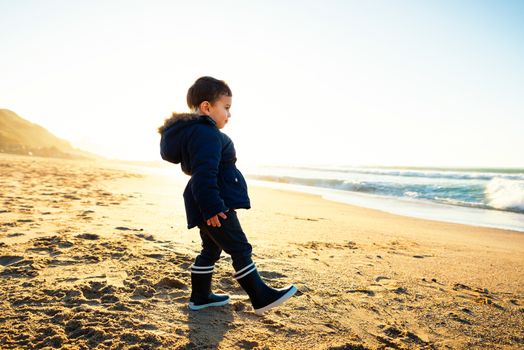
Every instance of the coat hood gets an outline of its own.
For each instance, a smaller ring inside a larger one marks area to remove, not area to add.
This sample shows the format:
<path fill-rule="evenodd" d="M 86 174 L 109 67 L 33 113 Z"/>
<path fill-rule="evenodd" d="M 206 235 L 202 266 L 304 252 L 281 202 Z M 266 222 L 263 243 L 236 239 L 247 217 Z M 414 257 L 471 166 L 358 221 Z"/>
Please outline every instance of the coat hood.
<path fill-rule="evenodd" d="M 206 125 L 213 127 L 217 124 L 208 116 L 194 113 L 173 113 L 171 117 L 166 119 L 163 125 L 158 128 L 158 132 L 161 134 L 160 149 L 161 157 L 165 160 L 177 164 L 182 162 L 182 170 L 186 173 L 190 173 L 186 159 L 185 152 L 183 149 L 184 145 L 187 141 L 188 131 L 193 129 L 193 126 L 197 126 L 197 124 Z"/>
<path fill-rule="evenodd" d="M 158 128 L 158 133 L 163 134 L 165 130 L 166 130 L 175 124 L 179 122 L 184 125 L 186 122 L 197 121 L 203 117 L 205 117 L 199 114 L 195 113 L 179 113 L 173 112 L 171 117 L 165 119 L 164 124 Z"/>

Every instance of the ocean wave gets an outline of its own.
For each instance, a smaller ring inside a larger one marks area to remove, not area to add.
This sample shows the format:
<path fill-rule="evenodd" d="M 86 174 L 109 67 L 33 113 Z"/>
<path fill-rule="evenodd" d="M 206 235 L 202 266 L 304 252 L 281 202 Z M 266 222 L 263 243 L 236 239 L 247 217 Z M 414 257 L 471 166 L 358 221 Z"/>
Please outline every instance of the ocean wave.
<path fill-rule="evenodd" d="M 437 179 L 466 180 L 483 180 L 488 181 L 494 178 L 499 177 L 512 180 L 524 180 L 524 169 L 433 169 L 405 168 L 407 169 L 397 168 L 392 169 L 386 168 L 382 168 L 336 167 L 328 168 L 300 167 L 296 169 L 344 174 L 351 173 L 367 175 L 376 175 L 398 177 L 407 177 Z"/>
<path fill-rule="evenodd" d="M 369 181 L 347 180 L 328 178 L 264 175 L 249 175 L 250 178 L 266 181 L 297 185 L 334 189 L 367 194 L 433 202 L 456 206 L 484 209 L 490 209 L 524 213 L 524 180 L 513 180 L 497 177 L 488 181 L 476 182 L 478 181 L 462 182 L 453 181 L 443 183 L 439 182 L 431 183 L 401 183 L 393 181 Z"/>
<path fill-rule="evenodd" d="M 439 198 L 445 198 L 462 200 L 466 202 L 479 202 L 483 197 L 483 186 L 472 184 L 451 184 L 404 183 L 381 181 L 364 181 L 335 179 L 315 178 L 308 178 L 289 176 L 259 175 L 250 175 L 250 178 L 266 181 L 298 185 L 318 187 L 363 193 L 388 196 L 432 200 Z"/>
<path fill-rule="evenodd" d="M 492 179 L 486 186 L 485 192 L 488 203 L 491 207 L 501 210 L 520 212 L 524 212 L 524 181 L 520 180 L 511 180 L 498 177 Z"/>
<path fill-rule="evenodd" d="M 439 203 L 457 206 L 468 207 L 472 208 L 485 209 L 498 209 L 481 202 L 473 202 L 455 199 L 449 198 L 434 197 L 435 201 Z"/>
<path fill-rule="evenodd" d="M 376 184 L 371 184 L 364 182 L 357 182 L 335 179 L 313 178 L 304 178 L 289 176 L 258 175 L 249 175 L 249 177 L 258 180 L 282 183 L 318 187 L 329 188 L 341 190 L 370 193 L 375 193 L 379 190 Z"/>

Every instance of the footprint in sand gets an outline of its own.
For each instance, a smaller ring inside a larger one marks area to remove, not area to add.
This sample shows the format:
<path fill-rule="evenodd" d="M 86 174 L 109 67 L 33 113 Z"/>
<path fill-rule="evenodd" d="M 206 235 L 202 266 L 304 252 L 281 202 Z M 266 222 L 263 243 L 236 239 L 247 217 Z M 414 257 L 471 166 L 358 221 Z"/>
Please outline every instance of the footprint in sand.
<path fill-rule="evenodd" d="M 369 287 L 369 289 L 378 292 L 392 292 L 399 295 L 402 294 L 409 294 L 407 288 L 401 285 L 399 285 L 399 281 L 393 279 L 387 276 L 378 276 L 373 279 L 377 283 L 372 283 Z"/>
<path fill-rule="evenodd" d="M 30 219 L 20 219 L 16 221 L 20 223 L 25 223 L 34 222 L 34 220 Z"/>
<path fill-rule="evenodd" d="M 414 255 L 411 257 L 418 259 L 423 259 L 429 257 L 433 257 L 430 255 Z"/>
<path fill-rule="evenodd" d="M 349 241 L 342 243 L 315 241 L 314 241 L 303 243 L 294 243 L 298 246 L 315 251 L 319 250 L 332 249 L 338 250 L 353 249 L 358 249 L 355 242 Z"/>
<path fill-rule="evenodd" d="M 342 345 L 336 346 L 331 346 L 326 349 L 328 350 L 371 350 L 371 349 L 361 344 L 357 344 L 352 342 L 348 343 L 346 343 Z"/>
<path fill-rule="evenodd" d="M 412 346 L 423 347 L 428 345 L 428 341 L 423 339 L 418 335 L 413 332 L 394 325 L 384 325 L 380 327 L 383 328 L 383 332 L 387 339 L 381 336 L 377 336 L 377 339 L 386 345 L 393 348 L 398 348 L 403 343 Z"/>
<path fill-rule="evenodd" d="M 137 286 L 133 292 L 132 296 L 135 298 L 151 298 L 156 292 L 156 291 L 153 287 L 146 285 L 139 285 L 141 286 Z"/>
<path fill-rule="evenodd" d="M 383 280 L 390 280 L 390 278 L 385 276 L 377 276 L 375 279 L 376 282 L 379 282 Z"/>
<path fill-rule="evenodd" d="M 253 349 L 258 347 L 259 345 L 260 344 L 256 341 L 243 340 L 237 343 L 237 345 L 242 349 Z"/>
<path fill-rule="evenodd" d="M 260 276 L 267 279 L 280 279 L 278 278 L 288 277 L 285 275 L 277 272 L 269 271 L 259 271 Z"/>
<path fill-rule="evenodd" d="M 452 312 L 451 311 L 448 315 L 449 318 L 453 320 L 462 324 L 471 325 L 472 325 L 472 322 L 469 320 L 465 318 L 461 317 L 458 315 Z"/>
<path fill-rule="evenodd" d="M 143 254 L 144 256 L 159 260 L 163 259 L 165 256 L 164 254 L 154 253 L 151 253 L 147 254 Z"/>
<path fill-rule="evenodd" d="M 474 288 L 461 283 L 457 283 L 453 286 L 452 290 L 458 293 L 462 297 L 478 304 L 485 305 L 490 305 L 500 310 L 505 310 L 505 308 L 494 301 L 498 299 L 496 296 L 489 292 L 489 290 L 485 288 Z"/>
<path fill-rule="evenodd" d="M 21 256 L 0 256 L 0 265 L 7 266 L 22 260 L 25 259 Z"/>
<path fill-rule="evenodd" d="M 124 226 L 119 226 L 114 228 L 117 230 L 124 231 L 132 231 L 141 232 L 145 229 L 142 228 L 138 229 L 131 228 Z M 137 235 L 138 237 L 138 234 Z"/>
<path fill-rule="evenodd" d="M 93 281 L 83 285 L 79 287 L 83 295 L 87 299 L 102 299 L 104 296 L 106 300 L 111 299 L 115 301 L 119 299 L 115 296 L 116 291 L 115 287 L 106 283 L 106 282 Z"/>
<path fill-rule="evenodd" d="M 164 277 L 153 286 L 158 289 L 163 288 L 170 289 L 174 288 L 179 289 L 187 289 L 188 287 L 186 283 L 180 279 L 168 277 Z"/>
<path fill-rule="evenodd" d="M 408 294 L 407 288 L 401 287 L 399 287 L 393 290 L 393 292 L 397 294 Z"/>
<path fill-rule="evenodd" d="M 149 241 L 155 241 L 154 237 L 152 236 L 154 235 L 141 233 L 139 234 L 135 234 L 137 237 L 142 238 Z"/>
<path fill-rule="evenodd" d="M 368 296 L 373 297 L 375 296 L 375 292 L 371 290 L 365 289 L 354 289 L 350 290 L 347 290 L 347 293 L 361 293 Z"/>
<path fill-rule="evenodd" d="M 60 248 L 71 248 L 74 244 L 67 240 L 57 236 L 46 236 L 48 237 L 43 237 L 32 240 L 34 246 L 26 249 L 29 251 L 33 251 L 40 252 L 38 251 L 46 252 L 51 255 L 56 255 L 61 253 Z"/>
<path fill-rule="evenodd" d="M 68 259 L 62 259 L 56 258 L 48 261 L 48 265 L 51 266 L 69 266 L 73 264 L 77 264 L 80 263 L 76 260 Z"/>
<path fill-rule="evenodd" d="M 88 240 L 97 240 L 101 237 L 99 235 L 95 234 L 88 233 L 84 233 L 76 236 L 75 237 Z"/>
<path fill-rule="evenodd" d="M 4 276 L 17 278 L 26 277 L 34 277 L 38 276 L 41 266 L 32 259 L 26 259 L 22 258 L 15 261 L 11 261 L 6 267 L 0 274 L 0 276 Z M 6 259 L 7 262 L 11 259 Z"/>
<path fill-rule="evenodd" d="M 20 233 L 16 232 L 17 233 L 11 233 L 7 234 L 7 237 L 16 237 L 25 235 L 24 233 Z"/>

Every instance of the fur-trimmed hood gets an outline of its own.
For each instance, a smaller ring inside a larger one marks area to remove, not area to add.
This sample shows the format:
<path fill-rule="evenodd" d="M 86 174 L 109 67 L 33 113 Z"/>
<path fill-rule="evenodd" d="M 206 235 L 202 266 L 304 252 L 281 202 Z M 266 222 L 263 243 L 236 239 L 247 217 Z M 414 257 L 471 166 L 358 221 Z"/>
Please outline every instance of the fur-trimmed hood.
<path fill-rule="evenodd" d="M 171 117 L 165 119 L 164 124 L 158 128 L 158 132 L 161 134 L 170 127 L 176 123 L 181 122 L 192 122 L 200 120 L 201 118 L 205 118 L 211 120 L 213 120 L 212 119 L 206 116 L 200 114 L 194 113 L 179 113 L 173 112 Z"/>
<path fill-rule="evenodd" d="M 216 129 L 216 124 L 210 116 L 194 113 L 173 113 L 171 117 L 166 119 L 163 125 L 157 129 L 161 136 L 160 144 L 161 148 L 161 155 L 164 160 L 177 164 L 183 162 L 182 167 L 184 172 L 188 173 L 188 164 L 183 159 L 186 152 L 184 148 L 188 137 L 194 129 L 203 127 L 207 129 L 213 130 L 212 133 L 219 133 L 218 129 Z"/>

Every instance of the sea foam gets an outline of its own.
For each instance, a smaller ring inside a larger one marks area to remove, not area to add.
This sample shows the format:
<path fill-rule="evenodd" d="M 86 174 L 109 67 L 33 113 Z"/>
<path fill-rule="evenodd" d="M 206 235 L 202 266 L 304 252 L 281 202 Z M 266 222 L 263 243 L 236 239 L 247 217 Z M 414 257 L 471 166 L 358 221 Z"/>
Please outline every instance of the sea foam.
<path fill-rule="evenodd" d="M 524 212 L 524 180 L 513 180 L 496 177 L 491 180 L 486 186 L 485 193 L 489 205 L 495 208 L 503 210 L 509 210 L 519 212 Z"/>

